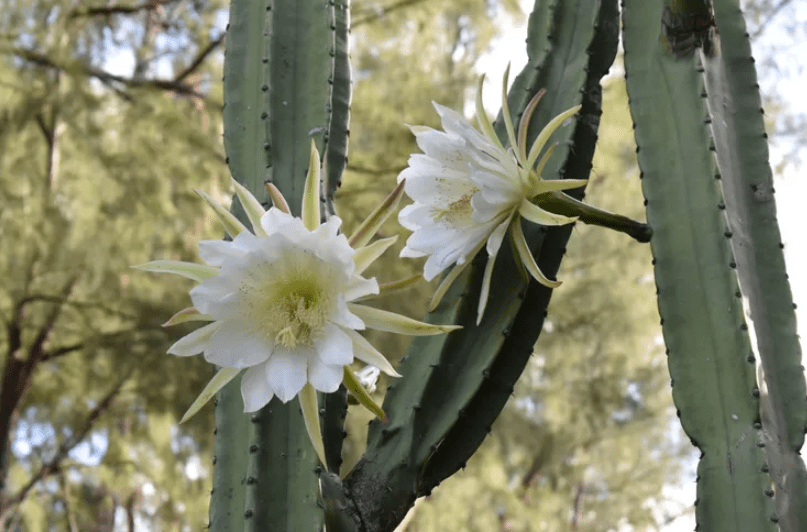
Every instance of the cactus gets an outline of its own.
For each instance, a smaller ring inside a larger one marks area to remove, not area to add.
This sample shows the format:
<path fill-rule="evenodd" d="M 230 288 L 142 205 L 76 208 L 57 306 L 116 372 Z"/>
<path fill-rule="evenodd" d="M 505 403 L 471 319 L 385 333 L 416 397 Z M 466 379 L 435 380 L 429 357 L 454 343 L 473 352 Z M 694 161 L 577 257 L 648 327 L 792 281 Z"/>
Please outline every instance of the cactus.
<path fill-rule="evenodd" d="M 685 430 L 703 453 L 699 469 L 697 519 L 708 530 L 776 530 L 797 530 L 798 514 L 806 508 L 804 465 L 798 456 L 807 414 L 793 319 L 770 194 L 770 175 L 759 115 L 741 110 L 760 107 L 741 18 L 731 0 L 715 0 L 715 18 L 721 37 L 711 30 L 711 8 L 706 0 L 623 0 L 626 71 L 652 240 L 659 300 L 675 400 Z M 549 288 L 521 276 L 506 246 L 492 273 L 492 294 L 484 320 L 475 325 L 486 254 L 480 253 L 461 274 L 426 321 L 465 325 L 450 335 L 417 338 L 397 370 L 404 376 L 389 386 L 383 406 L 388 420 L 371 422 L 365 455 L 343 479 L 339 477 L 346 399 L 345 388 L 320 398 L 323 438 L 329 471 L 319 468 L 296 403 L 282 404 L 276 399 L 254 416 L 243 415 L 236 381 L 222 388 L 217 397 L 214 477 L 210 530 L 255 530 L 318 531 L 377 532 L 394 530 L 415 502 L 464 465 L 485 438 L 529 359 L 552 293 Z M 324 204 L 329 211 L 346 162 L 351 79 L 348 55 L 349 1 L 232 1 L 225 59 L 225 144 L 232 175 L 265 204 L 264 182 L 273 182 L 295 208 L 300 204 L 312 138 L 323 153 Z M 615 59 L 619 24 L 616 0 L 536 0 L 528 25 L 528 64 L 515 80 L 506 100 L 515 123 L 539 89 L 547 89 L 527 134 L 530 144 L 545 123 L 570 107 L 583 106 L 573 128 L 560 128 L 551 139 L 558 145 L 543 174 L 545 179 L 586 179 L 591 169 L 601 105 L 600 81 Z M 572 227 L 524 226 L 524 234 L 542 272 L 556 274 Z M 766 415 L 761 415 L 753 356 L 740 298 L 747 291 L 759 336 L 760 353 L 768 384 Z M 647 242 L 649 227 L 614 216 L 601 219 L 585 214 L 580 221 L 603 223 Z M 501 115 L 494 130 L 506 142 Z M 776 486 L 773 502 L 768 461 Z M 568 195 L 581 201 L 583 188 Z"/>
<path fill-rule="evenodd" d="M 649 222 L 654 232 L 652 243 L 660 311 L 673 385 L 673 396 L 685 431 L 701 450 L 696 517 L 700 528 L 711 530 L 776 530 L 801 530 L 805 520 L 796 516 L 805 508 L 804 465 L 794 453 L 802 446 L 804 423 L 804 377 L 801 369 L 794 371 L 800 357 L 795 332 L 792 299 L 787 285 L 771 194 L 772 189 L 753 66 L 738 4 L 729 0 L 714 0 L 716 32 L 707 1 L 625 2 L 623 4 L 626 75 Z M 740 301 L 745 293 L 752 302 L 752 316 L 760 325 L 759 348 L 770 397 L 769 416 L 761 416 L 753 353 Z M 779 482 L 773 491 L 769 472 L 776 479 L 791 477 L 787 489 Z M 789 470 L 772 471 L 773 462 Z M 769 438 L 778 443 L 771 453 Z"/>

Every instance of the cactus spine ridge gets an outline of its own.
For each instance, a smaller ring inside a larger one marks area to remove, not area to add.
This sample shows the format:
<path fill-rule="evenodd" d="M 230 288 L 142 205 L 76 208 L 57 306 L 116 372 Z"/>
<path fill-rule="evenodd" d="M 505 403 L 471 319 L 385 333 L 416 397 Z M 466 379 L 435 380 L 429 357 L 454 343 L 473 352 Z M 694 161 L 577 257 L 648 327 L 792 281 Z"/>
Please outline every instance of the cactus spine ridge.
<path fill-rule="evenodd" d="M 754 368 L 744 360 L 751 349 L 740 300 L 735 296 L 739 289 L 725 232 L 726 224 L 719 181 L 714 179 L 715 169 L 703 116 L 702 84 L 692 55 L 677 58 L 661 34 L 662 2 L 632 2 L 623 11 L 623 34 L 628 88 L 647 209 L 648 220 L 654 232 L 651 240 L 663 333 L 668 349 L 668 364 L 674 384 L 673 395 L 685 431 L 702 452 L 698 470 L 698 501 L 695 513 L 699 528 L 717 531 L 752 530 L 775 530 L 773 502 L 764 494 L 770 487 L 770 478 L 763 472 L 766 459 L 758 430 L 759 406 Z"/>
<path fill-rule="evenodd" d="M 807 472 L 799 452 L 804 442 L 804 428 L 807 423 L 807 395 L 792 295 L 788 281 L 773 195 L 774 190 L 756 73 L 744 20 L 738 2 L 731 0 L 715 0 L 714 5 L 714 21 L 720 29 L 709 33 L 710 47 L 704 46 L 700 54 L 718 166 L 722 177 L 731 246 L 736 257 L 737 269 L 743 294 L 747 297 L 756 337 L 758 350 L 767 390 L 761 397 L 762 419 L 767 439 L 766 449 L 777 494 L 776 501 L 782 531 L 802 530 L 807 522 Z"/>

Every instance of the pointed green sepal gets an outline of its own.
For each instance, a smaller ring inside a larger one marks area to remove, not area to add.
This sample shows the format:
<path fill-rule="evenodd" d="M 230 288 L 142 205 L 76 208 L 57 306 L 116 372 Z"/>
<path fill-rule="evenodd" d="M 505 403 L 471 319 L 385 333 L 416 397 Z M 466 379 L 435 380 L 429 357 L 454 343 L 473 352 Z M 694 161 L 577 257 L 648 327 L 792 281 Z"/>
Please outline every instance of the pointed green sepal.
<path fill-rule="evenodd" d="M 418 321 L 399 314 L 375 308 L 349 303 L 349 310 L 363 321 L 367 327 L 382 331 L 415 336 L 426 336 L 447 333 L 462 328 L 461 326 L 453 325 L 444 325 L 430 324 Z"/>
<path fill-rule="evenodd" d="M 519 214 L 528 221 L 545 226 L 554 226 L 565 225 L 576 221 L 578 217 L 570 217 L 550 212 L 543 209 L 537 206 L 526 199 L 523 199 L 518 210 Z"/>
<path fill-rule="evenodd" d="M 349 366 L 345 366 L 343 383 L 347 389 L 358 401 L 362 405 L 374 414 L 381 420 L 382 424 L 386 424 L 387 420 L 386 415 L 382 408 L 374 402 L 366 390 L 357 379 L 354 373 L 350 370 Z"/>
<path fill-rule="evenodd" d="M 396 187 L 368 217 L 362 222 L 357 230 L 351 236 L 349 240 L 352 247 L 357 248 L 364 246 L 369 242 L 381 226 L 397 207 L 403 195 L 405 180 L 404 178 Z"/>
<path fill-rule="evenodd" d="M 304 187 L 302 209 L 302 219 L 304 224 L 309 231 L 314 231 L 320 224 L 320 163 L 319 154 L 313 138 L 311 144 L 309 167 Z"/>
<path fill-rule="evenodd" d="M 512 226 L 511 233 L 518 255 L 522 263 L 529 273 L 541 284 L 550 288 L 555 288 L 560 286 L 561 282 L 548 279 L 541 271 L 534 259 L 529 249 L 518 219 Z"/>
<path fill-rule="evenodd" d="M 235 192 L 241 203 L 253 227 L 253 233 L 257 236 L 266 236 L 266 233 L 261 224 L 261 217 L 265 214 L 265 210 L 258 200 L 244 187 L 234 179 L 232 181 L 235 188 Z"/>
<path fill-rule="evenodd" d="M 317 393 L 310 383 L 306 383 L 299 394 L 299 400 L 301 407 L 307 432 L 314 448 L 322 464 L 327 468 L 327 463 L 321 429 L 320 423 Z"/>
<path fill-rule="evenodd" d="M 551 120 L 543 129 L 535 139 L 529 153 L 526 163 L 526 168 L 531 168 L 535 163 L 541 151 L 551 135 L 568 119 L 574 115 L 580 110 L 581 106 L 577 105 L 565 111 Z"/>
<path fill-rule="evenodd" d="M 197 189 L 193 190 L 199 195 L 212 207 L 222 223 L 227 234 L 232 238 L 234 238 L 243 231 L 247 231 L 247 228 L 231 213 L 218 202 L 205 192 Z"/>
<path fill-rule="evenodd" d="M 483 83 L 485 78 L 484 73 L 479 79 L 476 98 L 476 106 L 477 120 L 481 130 L 487 138 L 503 151 L 505 151 L 501 142 L 495 132 L 493 125 L 486 112 L 483 105 L 483 98 L 482 94 L 483 90 Z"/>
<path fill-rule="evenodd" d="M 212 316 L 200 313 L 196 308 L 191 307 L 178 312 L 165 323 L 161 326 L 166 327 L 183 323 L 199 321 L 210 322 L 215 321 Z"/>
<path fill-rule="evenodd" d="M 357 331 L 350 329 L 343 329 L 348 335 L 353 343 L 354 357 L 369 365 L 375 366 L 384 373 L 393 377 L 400 377 L 387 359 L 368 341 Z"/>
<path fill-rule="evenodd" d="M 392 245 L 397 241 L 398 236 L 396 235 L 375 242 L 361 248 L 357 249 L 354 255 L 355 274 L 360 274 Z"/>
<path fill-rule="evenodd" d="M 265 187 L 271 198 L 273 203 L 273 206 L 278 209 L 287 214 L 290 214 L 290 209 L 284 197 L 280 191 L 274 184 L 270 183 L 266 183 Z"/>
<path fill-rule="evenodd" d="M 205 404 L 212 399 L 219 390 L 239 374 L 243 368 L 231 368 L 227 367 L 219 370 L 213 378 L 208 383 L 201 393 L 189 408 L 180 421 L 180 424 L 184 423 L 198 412 Z"/>
<path fill-rule="evenodd" d="M 527 135 L 531 118 L 538 104 L 547 91 L 542 88 L 530 101 L 525 110 L 520 120 L 517 136 L 517 140 L 519 149 L 519 158 L 522 162 L 527 160 L 526 146 L 527 142 Z"/>
<path fill-rule="evenodd" d="M 200 282 L 206 279 L 213 277 L 219 273 L 219 268 L 212 266 L 201 264 L 182 261 L 168 260 L 156 260 L 141 265 L 133 266 L 133 268 L 145 271 L 161 273 L 169 273 L 178 275 Z"/>

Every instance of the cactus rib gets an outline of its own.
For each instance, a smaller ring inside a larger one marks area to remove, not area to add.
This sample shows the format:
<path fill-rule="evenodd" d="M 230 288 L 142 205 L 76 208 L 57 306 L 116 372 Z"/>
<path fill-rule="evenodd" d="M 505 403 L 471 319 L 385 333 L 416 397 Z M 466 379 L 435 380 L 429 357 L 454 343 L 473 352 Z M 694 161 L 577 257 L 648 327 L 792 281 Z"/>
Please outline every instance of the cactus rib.
<path fill-rule="evenodd" d="M 759 411 L 754 366 L 747 358 L 751 351 L 729 245 L 724 235 L 726 226 L 718 181 L 714 179 L 714 164 L 703 119 L 705 109 L 701 97 L 703 86 L 695 69 L 694 56 L 675 58 L 661 32 L 662 1 L 629 3 L 623 7 L 623 33 L 627 82 L 649 222 L 654 232 L 650 243 L 654 258 L 659 308 L 673 386 L 673 396 L 685 431 L 702 452 L 698 468 L 698 497 L 696 517 L 699 528 L 712 531 L 776 530 L 773 502 L 764 494 L 771 486 L 758 433 Z"/>

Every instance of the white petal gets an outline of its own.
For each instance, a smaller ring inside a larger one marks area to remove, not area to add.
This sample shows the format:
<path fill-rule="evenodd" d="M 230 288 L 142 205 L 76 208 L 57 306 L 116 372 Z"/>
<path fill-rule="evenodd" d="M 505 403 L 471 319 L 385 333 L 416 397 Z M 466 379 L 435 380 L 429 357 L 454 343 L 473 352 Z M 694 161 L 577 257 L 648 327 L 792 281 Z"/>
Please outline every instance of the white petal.
<path fill-rule="evenodd" d="M 277 208 L 273 207 L 266 212 L 261 219 L 261 225 L 268 235 L 278 232 L 282 227 L 290 223 L 292 223 L 295 218 L 290 214 L 284 212 Z"/>
<path fill-rule="evenodd" d="M 414 231 L 422 227 L 436 223 L 433 215 L 435 205 L 415 203 L 405 206 L 399 213 L 398 218 L 401 225 L 409 230 Z"/>
<path fill-rule="evenodd" d="M 192 356 L 201 353 L 206 347 L 211 337 L 221 326 L 221 322 L 214 322 L 197 329 L 180 339 L 168 349 L 168 353 L 178 356 Z"/>
<path fill-rule="evenodd" d="M 241 381 L 241 393 L 244 405 L 244 412 L 255 412 L 270 402 L 274 395 L 270 387 L 266 377 L 266 369 L 265 364 L 261 364 L 248 369 L 244 374 Z"/>
<path fill-rule="evenodd" d="M 314 344 L 319 360 L 325 364 L 343 366 L 352 363 L 354 357 L 353 350 L 353 343 L 348 335 L 339 327 L 333 324 L 325 324 L 323 328 L 321 335 L 315 339 Z"/>
<path fill-rule="evenodd" d="M 498 252 L 502 243 L 505 234 L 514 216 L 514 212 L 511 212 L 507 218 L 495 228 L 488 239 L 486 248 L 489 256 L 494 257 Z"/>
<path fill-rule="evenodd" d="M 394 377 L 401 377 L 394 369 L 388 360 L 368 341 L 356 331 L 347 330 L 345 331 L 353 342 L 354 354 L 356 358 L 383 371 L 387 374 Z"/>
<path fill-rule="evenodd" d="M 338 231 L 342 223 L 340 216 L 330 216 L 327 221 L 319 226 L 314 232 L 314 233 L 324 239 L 329 239 L 336 238 L 338 234 Z"/>
<path fill-rule="evenodd" d="M 290 400 L 300 391 L 307 381 L 307 364 L 310 357 L 315 355 L 306 348 L 301 347 L 291 351 L 284 348 L 277 348 L 264 366 L 266 377 L 272 390 L 284 403 Z"/>
<path fill-rule="evenodd" d="M 363 321 L 349 310 L 348 305 L 344 297 L 337 297 L 336 307 L 334 313 L 330 319 L 335 324 L 347 329 L 360 330 L 365 330 L 365 325 Z"/>
<path fill-rule="evenodd" d="M 346 301 L 352 301 L 368 295 L 379 293 L 379 287 L 375 278 L 367 279 L 354 275 L 343 290 L 344 297 Z"/>
<path fill-rule="evenodd" d="M 254 248 L 259 245 L 259 238 L 246 230 L 237 236 L 232 241 L 216 240 L 208 240 L 199 242 L 199 249 L 200 257 L 207 263 L 214 266 L 220 266 L 225 259 L 241 257 Z"/>
<path fill-rule="evenodd" d="M 472 124 L 461 114 L 447 107 L 434 103 L 434 106 L 441 118 L 443 129 L 447 132 L 455 136 L 460 137 L 466 140 L 473 146 L 480 149 L 495 149 L 491 142 L 474 128 Z"/>
<path fill-rule="evenodd" d="M 250 367 L 266 361 L 272 353 L 273 346 L 258 332 L 247 329 L 239 319 L 222 322 L 220 327 L 211 337 L 205 351 L 205 360 L 219 366 L 241 368 Z"/>
<path fill-rule="evenodd" d="M 308 382 L 317 390 L 326 393 L 331 393 L 337 390 L 342 381 L 344 370 L 344 366 L 338 365 L 329 365 L 315 359 L 309 363 L 308 370 Z"/>

